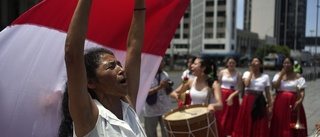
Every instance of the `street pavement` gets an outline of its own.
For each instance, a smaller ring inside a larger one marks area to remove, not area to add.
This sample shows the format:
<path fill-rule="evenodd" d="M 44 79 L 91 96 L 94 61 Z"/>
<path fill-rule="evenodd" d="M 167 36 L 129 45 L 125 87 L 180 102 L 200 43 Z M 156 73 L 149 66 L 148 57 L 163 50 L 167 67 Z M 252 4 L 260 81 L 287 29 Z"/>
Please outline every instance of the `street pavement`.
<path fill-rule="evenodd" d="M 318 67 L 319 68 L 307 67 L 309 68 L 304 68 L 304 77 L 306 78 L 307 82 L 307 87 L 305 91 L 305 96 L 303 104 L 305 109 L 307 119 L 308 133 L 309 136 L 313 134 L 315 130 L 315 126 L 316 122 L 320 120 L 320 79 L 315 79 L 315 70 L 319 73 L 320 72 L 320 68 Z M 167 71 L 171 80 L 174 82 L 173 89 L 177 88 L 181 83 L 181 75 L 183 71 L 184 70 L 176 70 L 172 71 Z M 270 78 L 271 81 L 273 77 L 278 71 L 270 70 L 265 70 L 264 74 L 265 73 L 268 74 Z M 174 100 L 170 100 L 172 101 L 171 108 L 174 109 L 177 107 L 177 102 Z M 237 70 L 243 73 L 244 72 L 248 70 L 247 68 L 237 68 Z M 143 114 L 140 115 L 140 121 L 141 119 L 142 126 L 144 126 L 143 121 L 144 121 L 143 116 Z M 161 137 L 161 133 L 159 125 L 158 128 L 158 137 Z M 274 90 L 270 92 L 274 93 Z"/>

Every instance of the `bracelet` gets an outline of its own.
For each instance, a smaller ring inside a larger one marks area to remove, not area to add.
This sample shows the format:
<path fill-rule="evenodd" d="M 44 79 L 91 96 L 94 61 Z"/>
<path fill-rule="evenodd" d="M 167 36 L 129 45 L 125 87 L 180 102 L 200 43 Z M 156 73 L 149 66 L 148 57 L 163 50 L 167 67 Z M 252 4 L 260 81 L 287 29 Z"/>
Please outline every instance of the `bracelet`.
<path fill-rule="evenodd" d="M 146 8 L 135 8 L 134 11 L 146 10 Z"/>

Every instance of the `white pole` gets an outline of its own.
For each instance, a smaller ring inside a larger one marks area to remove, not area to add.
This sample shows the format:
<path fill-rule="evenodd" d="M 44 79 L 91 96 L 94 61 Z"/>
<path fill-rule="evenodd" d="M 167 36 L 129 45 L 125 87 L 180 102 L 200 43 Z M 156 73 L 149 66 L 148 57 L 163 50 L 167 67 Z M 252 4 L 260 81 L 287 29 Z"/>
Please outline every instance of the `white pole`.
<path fill-rule="evenodd" d="M 318 14 L 319 4 L 319 0 L 317 0 L 317 7 L 316 20 L 316 32 L 315 45 L 316 49 L 315 47 L 315 56 L 317 53 L 317 46 L 318 32 Z"/>
<path fill-rule="evenodd" d="M 296 51 L 297 45 L 297 29 L 298 23 L 297 25 L 298 17 L 298 1 L 300 0 L 296 0 L 296 4 L 295 7 L 296 5 L 295 10 L 295 34 L 294 38 L 295 36 L 294 41 L 294 51 Z"/>

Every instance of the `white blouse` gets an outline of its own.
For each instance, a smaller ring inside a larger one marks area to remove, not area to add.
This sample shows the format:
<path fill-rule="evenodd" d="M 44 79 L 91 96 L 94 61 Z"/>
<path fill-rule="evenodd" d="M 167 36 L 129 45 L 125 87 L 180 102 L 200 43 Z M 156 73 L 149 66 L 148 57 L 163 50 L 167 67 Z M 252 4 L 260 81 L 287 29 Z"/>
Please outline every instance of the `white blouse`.
<path fill-rule="evenodd" d="M 265 89 L 265 87 L 269 87 L 270 85 L 270 80 L 268 75 L 263 73 L 262 72 L 261 76 L 255 79 L 253 78 L 251 78 L 249 87 L 245 87 L 245 90 L 251 90 L 263 92 Z M 243 78 L 244 79 L 249 77 L 250 73 L 249 71 L 246 71 L 243 75 L 242 79 Z"/>
<path fill-rule="evenodd" d="M 83 137 L 146 137 L 146 135 L 140 123 L 140 121 L 137 115 L 133 109 L 126 103 L 122 101 L 123 119 L 123 120 L 119 119 L 110 111 L 103 106 L 99 101 L 95 100 L 94 101 L 97 106 L 99 110 L 99 114 L 95 127 L 86 135 Z M 76 137 L 76 135 L 74 129 L 73 130 L 73 136 Z"/>
<path fill-rule="evenodd" d="M 307 87 L 305 79 L 302 77 L 299 78 L 293 81 L 285 81 L 281 80 L 281 84 L 279 88 L 276 90 L 281 91 L 297 92 L 297 85 L 300 89 L 301 88 L 303 89 Z M 276 74 L 275 75 L 272 81 L 272 82 L 276 82 L 279 78 L 280 77 L 278 73 Z"/>

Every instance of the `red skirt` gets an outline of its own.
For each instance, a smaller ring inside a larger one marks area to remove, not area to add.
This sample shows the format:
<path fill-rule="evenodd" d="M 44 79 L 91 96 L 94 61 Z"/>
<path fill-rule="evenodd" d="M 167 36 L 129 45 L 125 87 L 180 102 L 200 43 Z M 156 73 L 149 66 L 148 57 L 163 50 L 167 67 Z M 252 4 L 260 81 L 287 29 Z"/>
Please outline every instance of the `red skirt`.
<path fill-rule="evenodd" d="M 238 95 L 233 98 L 233 104 L 232 106 L 228 106 L 226 101 L 227 99 L 235 90 L 229 89 L 221 88 L 222 94 L 222 98 L 223 108 L 222 110 L 218 110 L 216 111 L 216 115 L 220 122 L 221 128 L 222 126 L 222 131 L 224 135 L 232 135 L 232 133 L 237 116 L 240 105 L 239 103 L 239 99 Z"/>
<path fill-rule="evenodd" d="M 245 94 L 243 98 L 243 100 L 240 106 L 239 111 L 237 117 L 232 135 L 232 137 L 267 137 L 269 136 L 268 119 L 268 111 L 266 106 L 265 108 L 264 115 L 265 116 L 260 119 L 259 118 L 257 119 L 253 122 L 251 116 L 251 112 L 255 98 L 256 95 L 252 94 Z"/>
<path fill-rule="evenodd" d="M 290 127 L 290 125 L 294 125 L 296 123 L 297 119 L 297 111 L 290 112 L 290 105 L 293 107 L 297 99 L 297 97 L 296 92 L 290 92 L 284 91 L 282 92 L 278 92 L 276 95 L 275 101 L 274 102 L 273 113 L 271 121 L 270 132 L 270 137 L 306 137 L 307 135 L 307 128 L 306 117 L 303 105 L 301 105 L 300 110 L 300 123 L 306 128 L 304 129 L 295 129 Z"/>
<path fill-rule="evenodd" d="M 214 111 L 216 120 L 216 125 L 218 132 L 218 137 L 222 137 L 226 136 L 223 132 L 223 128 L 222 128 L 220 120 L 217 115 L 217 110 Z"/>

